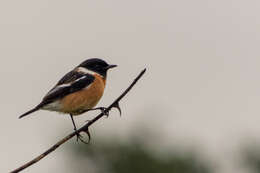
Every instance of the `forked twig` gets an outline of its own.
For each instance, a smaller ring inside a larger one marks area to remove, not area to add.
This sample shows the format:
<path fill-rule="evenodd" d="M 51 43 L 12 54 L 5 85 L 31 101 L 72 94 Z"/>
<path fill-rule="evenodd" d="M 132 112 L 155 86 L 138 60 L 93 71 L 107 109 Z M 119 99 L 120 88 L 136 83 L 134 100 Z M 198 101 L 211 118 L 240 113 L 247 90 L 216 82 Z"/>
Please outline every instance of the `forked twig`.
<path fill-rule="evenodd" d="M 71 133 L 59 141 L 47 150 L 40 155 L 16 169 L 10 172 L 11 173 L 16 173 L 21 171 L 25 169 L 39 161 L 55 150 L 61 145 L 79 133 L 84 132 L 90 137 L 89 131 L 88 130 L 89 126 L 90 126 L 105 115 L 109 113 L 109 112 L 113 107 L 118 109 L 121 116 L 121 110 L 119 106 L 119 102 L 132 88 L 143 75 L 145 73 L 146 69 L 144 69 L 134 80 L 128 88 L 106 109 L 94 118 L 86 123 L 85 125 L 72 133 Z"/>

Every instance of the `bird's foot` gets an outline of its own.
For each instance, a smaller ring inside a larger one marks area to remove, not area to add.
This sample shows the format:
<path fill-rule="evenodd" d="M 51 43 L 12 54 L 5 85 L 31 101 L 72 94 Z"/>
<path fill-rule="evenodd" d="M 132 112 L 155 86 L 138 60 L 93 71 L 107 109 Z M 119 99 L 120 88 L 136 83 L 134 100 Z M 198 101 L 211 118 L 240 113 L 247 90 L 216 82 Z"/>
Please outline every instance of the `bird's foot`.
<path fill-rule="evenodd" d="M 106 107 L 99 107 L 96 109 L 100 109 L 100 110 L 108 119 L 109 115 L 109 110 L 108 112 Z"/>
<path fill-rule="evenodd" d="M 88 130 L 83 132 L 87 133 L 88 137 L 88 141 L 83 140 L 83 136 L 78 132 L 76 132 L 76 137 L 77 137 L 76 141 L 79 142 L 80 141 L 85 144 L 89 144 L 91 137 L 89 131 Z M 75 131 L 76 131 L 76 130 L 75 129 Z"/>
<path fill-rule="evenodd" d="M 108 108 L 104 107 L 98 107 L 96 108 L 84 110 L 84 112 L 82 112 L 82 113 L 94 110 L 100 110 L 104 116 L 105 115 L 107 117 L 109 117 L 109 112 Z M 115 103 L 114 103 L 112 107 L 117 109 L 119 112 L 121 117 L 121 109 L 118 102 L 117 102 Z"/>
<path fill-rule="evenodd" d="M 109 115 L 109 111 L 108 108 L 104 107 L 98 107 L 90 110 L 99 110 L 97 109 L 101 110 L 101 111 L 108 119 Z M 113 104 L 112 108 L 116 108 L 119 112 L 119 113 L 121 117 L 121 112 L 122 114 L 120 106 L 118 102 L 117 102 Z"/>
<path fill-rule="evenodd" d="M 86 112 L 96 110 L 100 110 L 102 113 L 103 114 L 107 117 L 109 116 L 109 110 L 108 112 L 106 107 L 96 107 L 98 108 L 88 109 L 83 112 Z"/>

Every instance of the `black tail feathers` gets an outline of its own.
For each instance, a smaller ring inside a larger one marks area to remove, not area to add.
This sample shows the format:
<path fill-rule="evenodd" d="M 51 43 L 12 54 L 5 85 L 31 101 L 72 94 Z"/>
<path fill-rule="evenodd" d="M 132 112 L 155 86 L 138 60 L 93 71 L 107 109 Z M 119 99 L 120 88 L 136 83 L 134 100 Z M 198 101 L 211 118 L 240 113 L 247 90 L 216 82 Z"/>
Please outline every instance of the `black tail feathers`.
<path fill-rule="evenodd" d="M 32 113 L 40 109 L 38 106 L 34 108 L 25 113 L 20 116 L 19 115 L 19 119 Z"/>

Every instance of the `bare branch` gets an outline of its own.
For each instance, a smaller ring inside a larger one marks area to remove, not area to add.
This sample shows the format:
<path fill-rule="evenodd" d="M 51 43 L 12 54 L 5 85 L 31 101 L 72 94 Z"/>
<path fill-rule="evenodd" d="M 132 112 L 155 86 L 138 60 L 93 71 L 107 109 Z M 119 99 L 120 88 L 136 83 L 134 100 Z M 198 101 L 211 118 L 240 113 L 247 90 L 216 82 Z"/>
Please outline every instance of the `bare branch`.
<path fill-rule="evenodd" d="M 106 109 L 94 118 L 86 123 L 85 125 L 72 133 L 71 133 L 59 141 L 43 153 L 32 160 L 26 163 L 20 167 L 10 172 L 11 173 L 16 173 L 21 171 L 25 169 L 39 161 L 55 150 L 61 145 L 79 133 L 84 132 L 88 134 L 89 136 L 89 132 L 88 130 L 89 126 L 90 126 L 105 115 L 107 115 L 109 112 L 113 107 L 118 109 L 121 115 L 121 110 L 119 106 L 119 102 L 132 88 L 143 75 L 145 73 L 146 69 L 144 69 L 134 80 L 128 88 Z"/>

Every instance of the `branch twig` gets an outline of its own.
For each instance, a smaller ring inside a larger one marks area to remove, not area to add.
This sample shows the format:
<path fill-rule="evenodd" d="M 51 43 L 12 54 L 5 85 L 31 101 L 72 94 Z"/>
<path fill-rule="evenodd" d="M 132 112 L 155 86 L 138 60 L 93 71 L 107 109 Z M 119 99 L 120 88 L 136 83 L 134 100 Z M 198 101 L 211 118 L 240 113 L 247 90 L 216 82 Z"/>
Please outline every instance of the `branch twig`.
<path fill-rule="evenodd" d="M 115 101 L 106 109 L 94 118 L 86 123 L 85 125 L 72 133 L 71 133 L 59 141 L 47 150 L 40 155 L 36 157 L 32 160 L 26 163 L 20 167 L 10 172 L 11 173 L 17 173 L 23 170 L 36 163 L 58 148 L 59 146 L 63 144 L 67 141 L 73 137 L 78 133 L 82 132 L 86 132 L 89 136 L 88 128 L 94 123 L 105 115 L 109 113 L 109 112 L 113 107 L 118 109 L 121 115 L 121 110 L 119 106 L 119 102 L 132 88 L 136 83 L 143 75 L 145 73 L 146 69 L 144 69 L 134 80 L 131 84 Z"/>

